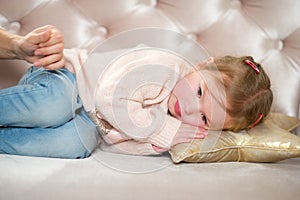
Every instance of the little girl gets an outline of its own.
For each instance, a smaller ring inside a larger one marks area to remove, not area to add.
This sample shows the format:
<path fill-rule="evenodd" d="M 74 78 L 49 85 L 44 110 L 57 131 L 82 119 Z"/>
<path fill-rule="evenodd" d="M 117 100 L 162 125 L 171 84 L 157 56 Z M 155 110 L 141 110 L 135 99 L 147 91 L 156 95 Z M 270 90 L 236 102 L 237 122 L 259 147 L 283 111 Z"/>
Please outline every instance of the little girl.
<path fill-rule="evenodd" d="M 93 68 L 81 65 L 85 59 L 81 50 L 65 50 L 66 67 L 58 70 L 49 70 L 33 67 L 28 70 L 17 86 L 5 89 L 0 91 L 0 153 L 50 157 L 77 158 L 87 157 L 98 144 L 99 134 L 107 142 L 101 142 L 102 148 L 112 151 L 130 154 L 157 154 L 167 150 L 178 143 L 189 142 L 195 138 L 201 139 L 207 135 L 209 129 L 223 129 L 237 131 L 250 128 L 258 124 L 269 113 L 273 97 L 270 88 L 270 80 L 260 65 L 254 61 L 252 57 L 227 57 L 211 59 L 193 68 L 187 61 L 169 52 L 151 48 L 143 48 L 127 52 L 109 64 L 105 69 Z M 76 82 L 79 87 L 79 95 L 77 89 Z"/>
<path fill-rule="evenodd" d="M 91 119 L 93 120 L 106 143 L 102 143 L 102 148 L 111 151 L 132 154 L 155 154 L 169 149 L 176 144 L 190 141 L 195 138 L 205 138 L 208 129 L 237 131 L 250 128 L 258 123 L 269 113 L 273 98 L 268 77 L 259 64 L 255 63 L 252 57 L 235 58 L 230 56 L 208 61 L 193 68 L 188 62 L 178 56 L 168 52 L 152 48 L 141 48 L 121 54 L 118 59 L 111 63 L 104 69 L 95 64 L 82 69 L 80 65 L 73 67 L 78 74 L 85 74 L 87 80 L 92 80 L 94 75 L 98 78 L 94 86 L 87 85 L 85 81 L 78 79 L 78 83 L 82 82 L 88 91 L 93 91 L 93 95 L 85 98 L 82 94 L 84 106 L 87 110 Z M 90 69 L 94 66 L 102 70 Z M 93 71 L 93 75 L 87 72 Z"/>

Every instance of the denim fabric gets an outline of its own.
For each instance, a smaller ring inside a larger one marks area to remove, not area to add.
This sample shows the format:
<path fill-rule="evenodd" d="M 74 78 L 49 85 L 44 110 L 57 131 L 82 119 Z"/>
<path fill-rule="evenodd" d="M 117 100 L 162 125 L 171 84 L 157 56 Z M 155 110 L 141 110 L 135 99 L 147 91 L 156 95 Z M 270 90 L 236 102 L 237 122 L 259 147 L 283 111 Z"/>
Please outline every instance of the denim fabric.
<path fill-rule="evenodd" d="M 70 158 L 83 158 L 89 156 L 98 143 L 98 134 L 94 125 L 83 108 L 76 85 L 75 75 L 64 68 L 57 70 L 46 70 L 42 68 L 31 67 L 15 87 L 0 90 L 0 128 L 0 153 L 47 157 Z"/>

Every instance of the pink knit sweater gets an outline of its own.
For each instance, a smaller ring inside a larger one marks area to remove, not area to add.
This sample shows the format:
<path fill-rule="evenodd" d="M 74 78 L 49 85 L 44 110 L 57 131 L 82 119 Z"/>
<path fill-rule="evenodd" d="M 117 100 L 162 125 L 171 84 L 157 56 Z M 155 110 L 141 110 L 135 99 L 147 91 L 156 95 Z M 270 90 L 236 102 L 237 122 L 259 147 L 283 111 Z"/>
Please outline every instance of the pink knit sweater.
<path fill-rule="evenodd" d="M 102 135 L 106 142 L 101 142 L 101 148 L 105 150 L 122 153 L 141 155 L 158 154 L 152 147 L 156 147 L 167 150 L 171 147 L 171 143 L 181 124 L 181 122 L 168 114 L 168 109 L 167 104 L 169 96 L 177 81 L 191 71 L 192 67 L 188 62 L 172 53 L 157 49 L 142 47 L 144 48 L 138 48 L 102 53 L 92 53 L 86 61 L 87 56 L 86 51 L 77 49 L 69 49 L 64 51 L 67 64 L 66 68 L 76 73 L 77 82 L 80 96 L 83 102 L 84 107 L 88 113 L 92 114 L 91 118 L 98 118 L 103 119 L 113 127 L 106 135 Z"/>

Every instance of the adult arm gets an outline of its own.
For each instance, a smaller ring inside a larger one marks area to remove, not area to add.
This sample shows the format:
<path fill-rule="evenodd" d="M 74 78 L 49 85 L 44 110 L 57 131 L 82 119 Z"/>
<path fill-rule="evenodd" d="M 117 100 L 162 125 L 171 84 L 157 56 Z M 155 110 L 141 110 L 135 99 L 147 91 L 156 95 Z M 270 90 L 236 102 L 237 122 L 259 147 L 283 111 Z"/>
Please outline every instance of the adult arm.
<path fill-rule="evenodd" d="M 64 66 L 63 48 L 64 50 L 63 36 L 61 32 L 53 26 L 49 25 L 45 25 L 47 26 L 40 27 L 36 29 L 24 36 L 20 36 L 9 32 L 3 29 L 0 29 L 0 59 L 17 59 L 24 60 L 36 66 L 42 66 L 48 69 L 57 69 Z"/>

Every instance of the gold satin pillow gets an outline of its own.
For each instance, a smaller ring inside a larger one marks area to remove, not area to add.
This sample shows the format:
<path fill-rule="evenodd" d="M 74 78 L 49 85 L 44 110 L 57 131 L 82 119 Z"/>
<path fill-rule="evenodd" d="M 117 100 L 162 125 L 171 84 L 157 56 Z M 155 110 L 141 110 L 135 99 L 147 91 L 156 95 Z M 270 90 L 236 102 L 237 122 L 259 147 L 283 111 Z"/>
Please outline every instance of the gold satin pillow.
<path fill-rule="evenodd" d="M 248 131 L 244 131 L 237 133 L 226 131 L 222 132 L 213 148 L 206 150 L 201 149 L 204 140 L 195 140 L 190 143 L 179 144 L 172 148 L 169 152 L 174 163 L 185 162 L 228 162 L 232 161 L 243 162 L 274 162 L 295 157 L 300 157 L 300 137 L 289 132 L 300 125 L 300 119 L 277 113 L 271 113 L 262 123 Z"/>

